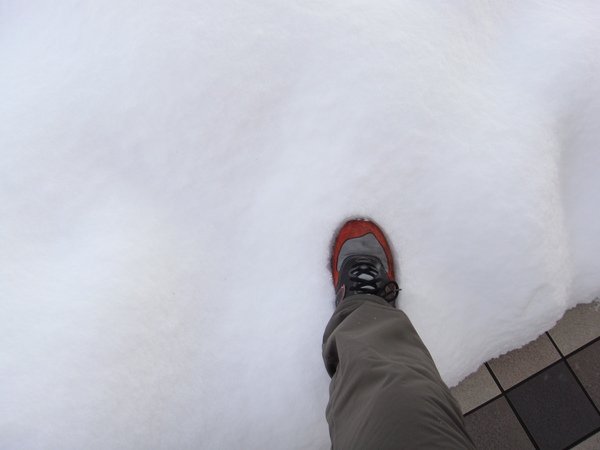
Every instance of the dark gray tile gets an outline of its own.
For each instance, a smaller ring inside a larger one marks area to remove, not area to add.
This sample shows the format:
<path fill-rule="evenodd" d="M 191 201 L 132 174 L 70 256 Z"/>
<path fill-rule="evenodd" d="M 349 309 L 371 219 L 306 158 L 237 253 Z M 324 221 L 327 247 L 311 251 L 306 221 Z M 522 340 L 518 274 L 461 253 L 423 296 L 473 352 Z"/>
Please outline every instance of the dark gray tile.
<path fill-rule="evenodd" d="M 535 340 L 520 348 L 503 355 L 500 357 L 492 360 L 488 363 L 505 391 L 516 384 L 560 359 L 560 355 L 545 333 Z"/>
<path fill-rule="evenodd" d="M 587 304 L 581 304 L 567 311 L 563 317 L 549 333 L 563 354 L 566 355 L 574 351 L 583 345 L 600 336 L 600 303 L 595 301 Z"/>
<path fill-rule="evenodd" d="M 566 362 L 563 361 L 549 368 L 507 393 L 509 399 L 537 444 L 542 449 L 563 449 L 600 426 L 600 417 L 591 403 L 567 367 Z"/>
<path fill-rule="evenodd" d="M 482 450 L 503 449 L 511 450 L 518 449 L 533 449 L 534 447 L 517 419 L 514 415 L 510 407 L 504 397 L 500 397 L 474 412 L 465 416 L 465 425 L 467 430 L 474 442 L 477 448 Z"/>
<path fill-rule="evenodd" d="M 568 361 L 573 370 L 596 405 L 600 409 L 600 340 L 569 357 Z"/>
<path fill-rule="evenodd" d="M 452 388 L 451 392 L 458 402 L 464 414 L 494 397 L 500 394 L 500 391 L 486 367 L 483 364 L 478 370 L 470 375 L 458 385 Z"/>

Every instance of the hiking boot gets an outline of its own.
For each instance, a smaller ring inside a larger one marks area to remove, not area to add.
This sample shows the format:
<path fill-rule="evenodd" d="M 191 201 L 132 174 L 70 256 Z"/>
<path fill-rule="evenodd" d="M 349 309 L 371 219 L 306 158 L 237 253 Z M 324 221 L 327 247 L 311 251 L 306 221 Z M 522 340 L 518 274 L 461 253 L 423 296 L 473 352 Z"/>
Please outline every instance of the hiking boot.
<path fill-rule="evenodd" d="M 359 294 L 368 294 L 378 296 L 394 306 L 400 289 L 395 279 L 392 252 L 382 230 L 373 222 L 367 219 L 349 220 L 342 227 L 335 238 L 332 251 L 331 266 L 334 286 L 336 291 L 336 306 L 346 297 Z"/>

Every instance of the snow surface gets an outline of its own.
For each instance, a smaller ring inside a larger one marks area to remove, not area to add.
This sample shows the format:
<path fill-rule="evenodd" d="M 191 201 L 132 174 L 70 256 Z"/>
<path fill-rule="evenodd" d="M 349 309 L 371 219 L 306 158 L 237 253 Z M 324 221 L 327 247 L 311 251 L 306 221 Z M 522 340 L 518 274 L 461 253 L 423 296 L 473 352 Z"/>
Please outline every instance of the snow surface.
<path fill-rule="evenodd" d="M 325 411 L 329 381 L 320 357 L 321 334 L 333 308 L 333 291 L 327 265 L 332 231 L 348 216 L 372 216 L 385 228 L 395 247 L 403 289 L 400 301 L 432 353 L 445 380 L 452 386 L 487 359 L 523 344 L 553 325 L 568 306 L 600 296 L 600 119 L 600 4 L 595 1 L 454 2 L 371 0 L 296 1 L 130 0 L 49 2 L 5 0 L 0 3 L 0 268 L 0 447 L 15 449 L 186 449 L 329 448 Z"/>

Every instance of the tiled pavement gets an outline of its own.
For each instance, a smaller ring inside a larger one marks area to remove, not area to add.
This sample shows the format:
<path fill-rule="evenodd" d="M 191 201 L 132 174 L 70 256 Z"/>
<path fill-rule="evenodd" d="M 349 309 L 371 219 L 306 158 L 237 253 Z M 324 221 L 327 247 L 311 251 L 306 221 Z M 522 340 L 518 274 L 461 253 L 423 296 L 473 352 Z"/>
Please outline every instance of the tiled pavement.
<path fill-rule="evenodd" d="M 483 449 L 557 449 L 600 450 L 600 302 L 588 304 L 580 305 L 568 311 L 554 328 L 525 346 L 486 363 L 451 391 L 462 407 L 467 428 L 478 448 Z"/>

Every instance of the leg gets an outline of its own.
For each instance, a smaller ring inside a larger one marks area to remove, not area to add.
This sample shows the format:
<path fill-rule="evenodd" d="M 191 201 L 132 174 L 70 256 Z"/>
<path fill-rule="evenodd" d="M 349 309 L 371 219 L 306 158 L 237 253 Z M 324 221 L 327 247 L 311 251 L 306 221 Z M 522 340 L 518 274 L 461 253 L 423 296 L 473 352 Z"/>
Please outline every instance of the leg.
<path fill-rule="evenodd" d="M 406 315 L 379 297 L 372 295 L 353 295 L 340 303 L 326 329 L 323 342 L 323 355 L 326 367 L 332 378 L 330 386 L 330 400 L 326 412 L 333 448 L 345 449 L 470 449 L 474 447 L 464 428 L 462 416 L 459 408 L 440 376 L 429 353 Z"/>

